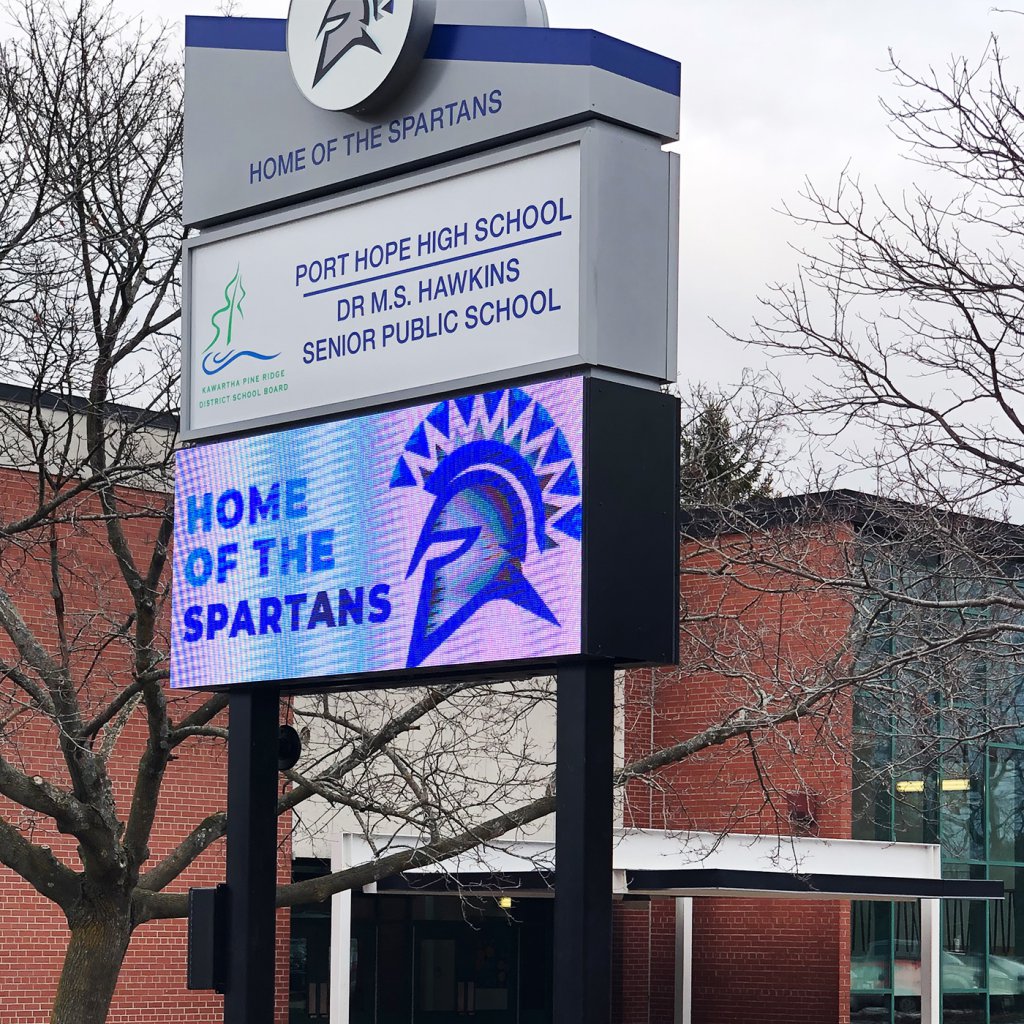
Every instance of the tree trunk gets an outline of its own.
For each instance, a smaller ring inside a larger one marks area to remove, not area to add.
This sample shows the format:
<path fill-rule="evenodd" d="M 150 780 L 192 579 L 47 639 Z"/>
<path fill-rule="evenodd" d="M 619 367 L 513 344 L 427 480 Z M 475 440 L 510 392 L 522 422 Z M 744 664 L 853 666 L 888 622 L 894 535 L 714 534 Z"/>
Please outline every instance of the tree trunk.
<path fill-rule="evenodd" d="M 116 898 L 97 902 L 73 917 L 71 924 L 71 934 L 49 1024 L 105 1024 L 116 985 L 131 936 L 129 901 Z"/>

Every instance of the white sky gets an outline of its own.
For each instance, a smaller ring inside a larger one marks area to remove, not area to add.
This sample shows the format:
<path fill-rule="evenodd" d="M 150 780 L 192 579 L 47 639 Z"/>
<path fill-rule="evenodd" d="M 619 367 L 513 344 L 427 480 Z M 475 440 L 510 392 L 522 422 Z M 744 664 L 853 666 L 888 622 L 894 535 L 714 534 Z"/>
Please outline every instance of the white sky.
<path fill-rule="evenodd" d="M 1024 15 L 999 10 L 996 5 L 1017 0 L 730 0 L 547 0 L 553 27 L 590 27 L 680 60 L 683 71 L 682 134 L 682 192 L 680 377 L 684 385 L 700 381 L 726 386 L 739 382 L 746 366 L 764 367 L 765 355 L 730 341 L 710 322 L 714 320 L 741 334 L 748 328 L 770 283 L 793 280 L 797 260 L 790 245 L 809 243 L 808 233 L 777 212 L 783 202 L 796 206 L 805 176 L 828 192 L 845 166 L 893 198 L 921 177 L 922 168 L 905 160 L 899 143 L 890 135 L 878 98 L 897 96 L 893 80 L 882 72 L 890 50 L 914 72 L 946 67 L 952 55 L 980 58 L 991 32 L 998 33 L 1013 76 L 1016 61 L 1024 60 Z M 170 22 L 182 40 L 184 14 L 221 14 L 224 0 L 113 0 L 123 12 Z M 235 14 L 285 18 L 289 0 L 236 0 Z M 811 376 L 797 359 L 771 366 L 793 390 Z M 825 460 L 838 470 L 846 460 L 837 449 Z M 871 480 L 847 479 L 870 489 Z"/>
<path fill-rule="evenodd" d="M 748 326 L 767 283 L 791 279 L 796 262 L 788 243 L 808 237 L 777 212 L 781 201 L 795 201 L 805 175 L 826 189 L 848 162 L 868 182 L 894 194 L 911 183 L 921 170 L 903 159 L 878 104 L 880 95 L 895 95 L 891 80 L 881 72 L 889 48 L 915 71 L 946 64 L 951 54 L 980 56 L 992 31 L 997 31 L 1008 53 L 1024 53 L 1024 17 L 998 12 L 988 0 L 661 0 L 547 0 L 553 27 L 590 27 L 677 58 L 683 67 L 681 297 L 680 369 L 682 379 L 736 382 L 744 365 L 760 362 L 762 356 L 732 345 L 710 322 L 711 317 L 740 332 Z M 116 0 L 122 9 L 179 22 L 185 14 L 216 14 L 219 0 Z M 236 13 L 284 18 L 288 0 L 240 0 Z"/>

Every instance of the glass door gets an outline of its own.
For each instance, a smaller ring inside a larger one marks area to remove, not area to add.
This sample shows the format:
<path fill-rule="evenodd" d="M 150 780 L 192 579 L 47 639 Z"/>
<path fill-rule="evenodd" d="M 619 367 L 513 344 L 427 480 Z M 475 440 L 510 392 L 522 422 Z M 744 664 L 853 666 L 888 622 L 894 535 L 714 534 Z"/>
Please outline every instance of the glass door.
<path fill-rule="evenodd" d="M 516 1024 L 518 1017 L 518 929 L 501 919 L 470 926 L 465 923 L 445 922 L 420 922 L 415 926 L 415 973 L 414 1024 L 444 1024 L 470 1018 L 478 1024 Z"/>
<path fill-rule="evenodd" d="M 289 1024 L 327 1024 L 330 1016 L 330 910 L 322 907 L 297 908 L 293 911 L 291 924 Z"/>

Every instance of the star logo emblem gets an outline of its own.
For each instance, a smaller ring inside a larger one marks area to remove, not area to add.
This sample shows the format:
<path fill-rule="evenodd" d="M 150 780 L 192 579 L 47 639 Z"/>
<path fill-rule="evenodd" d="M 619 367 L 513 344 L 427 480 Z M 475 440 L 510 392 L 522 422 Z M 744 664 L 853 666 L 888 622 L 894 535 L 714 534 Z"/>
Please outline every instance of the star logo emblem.
<path fill-rule="evenodd" d="M 319 30 L 318 37 L 321 41 L 321 50 L 313 82 L 314 89 L 332 69 L 354 48 L 364 46 L 380 54 L 380 48 L 369 30 L 377 22 L 387 15 L 394 14 L 394 0 L 332 0 L 328 7 Z"/>
<path fill-rule="evenodd" d="M 411 81 L 427 51 L 436 19 L 436 0 L 291 0 L 287 25 L 287 51 L 294 81 L 303 97 L 323 110 L 361 115 L 384 106 L 397 98 Z"/>

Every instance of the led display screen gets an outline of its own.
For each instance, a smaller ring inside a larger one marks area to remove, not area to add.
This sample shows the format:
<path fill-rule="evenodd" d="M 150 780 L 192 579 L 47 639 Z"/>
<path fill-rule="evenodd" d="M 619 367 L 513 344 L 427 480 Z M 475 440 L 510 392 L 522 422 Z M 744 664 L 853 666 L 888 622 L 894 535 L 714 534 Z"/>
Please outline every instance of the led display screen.
<path fill-rule="evenodd" d="M 374 674 L 552 659 L 581 654 L 583 379 L 571 377 L 189 449 L 177 454 L 171 669 L 171 687 L 189 688 L 358 677 Z"/>

